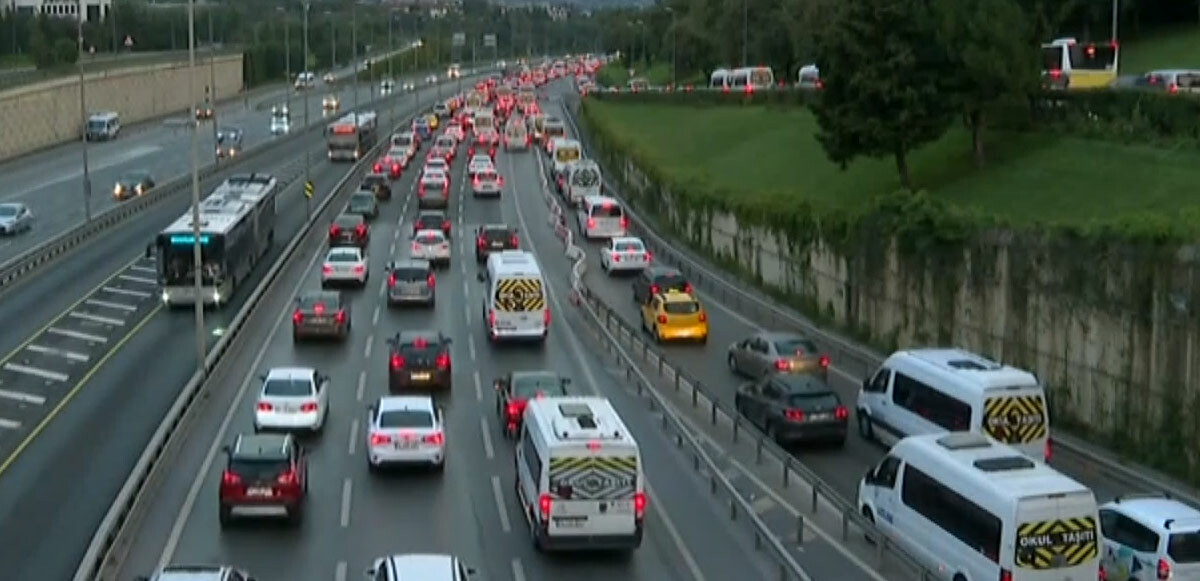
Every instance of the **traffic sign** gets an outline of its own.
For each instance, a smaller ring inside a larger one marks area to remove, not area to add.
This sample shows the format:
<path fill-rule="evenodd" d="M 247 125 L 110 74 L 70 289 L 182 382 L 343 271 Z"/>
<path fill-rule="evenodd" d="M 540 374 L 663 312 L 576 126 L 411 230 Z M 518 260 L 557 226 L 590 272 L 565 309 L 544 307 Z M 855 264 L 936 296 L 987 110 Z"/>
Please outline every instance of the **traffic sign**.
<path fill-rule="evenodd" d="M 455 32 L 452 37 L 452 46 L 461 47 L 465 45 L 465 33 L 461 32 Z"/>
<path fill-rule="evenodd" d="M 497 46 L 495 34 L 487 34 L 483 36 L 483 46 L 486 47 L 494 48 Z"/>
<path fill-rule="evenodd" d="M 305 195 L 308 198 L 312 198 L 315 190 L 315 184 L 310 180 L 306 181 L 304 185 Z"/>

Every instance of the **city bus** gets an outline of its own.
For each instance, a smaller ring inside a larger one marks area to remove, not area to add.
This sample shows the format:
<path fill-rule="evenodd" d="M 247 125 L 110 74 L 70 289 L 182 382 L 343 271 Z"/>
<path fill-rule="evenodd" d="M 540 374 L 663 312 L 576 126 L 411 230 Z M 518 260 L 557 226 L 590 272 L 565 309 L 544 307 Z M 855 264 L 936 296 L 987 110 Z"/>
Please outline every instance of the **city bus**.
<path fill-rule="evenodd" d="M 773 88 L 775 84 L 774 72 L 768 67 L 745 67 L 732 70 L 718 69 L 713 72 L 710 78 L 710 88 L 719 89 L 726 92 L 733 91 L 753 92 L 759 90 L 765 90 Z"/>
<path fill-rule="evenodd" d="M 201 249 L 201 285 L 198 298 L 195 286 L 194 251 L 196 240 L 191 208 L 157 236 L 154 245 L 157 255 L 157 272 L 162 301 L 168 306 L 194 304 L 198 299 L 206 305 L 220 306 L 225 305 L 266 254 L 275 238 L 277 179 L 267 174 L 233 175 L 220 185 L 200 204 L 199 242 Z"/>
<path fill-rule="evenodd" d="M 356 161 L 368 152 L 376 143 L 377 121 L 375 112 L 366 112 L 362 113 L 350 113 L 329 125 L 326 131 L 328 139 L 328 158 L 332 161 Z"/>
<path fill-rule="evenodd" d="M 1115 41 L 1104 43 L 1079 43 L 1073 38 L 1059 38 L 1042 45 L 1043 74 L 1043 83 L 1046 88 L 1058 90 L 1071 90 L 1092 89 L 1106 87 L 1118 77 L 1119 53 L 1119 44 Z"/>

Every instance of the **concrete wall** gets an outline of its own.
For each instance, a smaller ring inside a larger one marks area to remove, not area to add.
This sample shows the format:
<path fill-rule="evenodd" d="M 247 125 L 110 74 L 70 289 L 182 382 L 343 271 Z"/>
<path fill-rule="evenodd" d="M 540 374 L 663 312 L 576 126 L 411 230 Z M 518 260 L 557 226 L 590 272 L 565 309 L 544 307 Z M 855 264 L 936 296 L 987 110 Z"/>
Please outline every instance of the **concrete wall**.
<path fill-rule="evenodd" d="M 80 110 L 78 77 L 72 76 L 0 92 L 0 151 L 0 161 L 64 142 L 80 139 L 83 123 Z M 191 100 L 188 91 L 189 77 L 186 63 L 155 65 L 103 71 L 88 74 L 85 82 L 86 110 L 90 113 L 109 110 L 119 112 L 123 126 L 174 113 L 185 114 L 189 108 Z M 239 55 L 217 56 L 214 64 L 218 99 L 239 93 L 243 88 L 243 56 Z M 202 101 L 210 73 L 206 59 L 197 72 L 196 88 L 198 101 Z"/>

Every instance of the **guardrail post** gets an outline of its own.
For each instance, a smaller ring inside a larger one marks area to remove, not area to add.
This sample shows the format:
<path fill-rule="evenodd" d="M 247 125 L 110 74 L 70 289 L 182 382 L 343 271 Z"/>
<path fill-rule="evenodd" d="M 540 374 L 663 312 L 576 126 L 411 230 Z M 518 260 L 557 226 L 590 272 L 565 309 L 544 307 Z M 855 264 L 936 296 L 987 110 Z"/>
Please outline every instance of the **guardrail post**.
<path fill-rule="evenodd" d="M 842 532 L 841 537 L 843 541 L 847 541 L 849 534 L 849 524 L 850 522 L 849 513 L 843 512 L 842 517 Z"/>
<path fill-rule="evenodd" d="M 881 567 L 883 562 L 883 556 L 887 539 L 884 535 L 878 534 L 876 538 L 875 564 L 877 569 Z"/>
<path fill-rule="evenodd" d="M 814 483 L 811 488 L 811 511 L 814 515 L 817 512 L 819 495 L 818 486 Z"/>
<path fill-rule="evenodd" d="M 796 538 L 795 543 L 799 546 L 803 545 L 804 537 L 804 526 L 805 528 L 804 516 L 801 514 L 797 515 L 796 526 Z"/>
<path fill-rule="evenodd" d="M 732 442 L 736 443 L 739 441 L 740 423 L 740 418 L 736 417 L 733 419 L 732 432 Z M 715 424 L 715 418 L 714 421 Z"/>
<path fill-rule="evenodd" d="M 737 521 L 737 506 L 732 492 L 729 501 L 729 517 L 731 521 Z"/>
<path fill-rule="evenodd" d="M 710 418 L 711 424 L 716 425 L 717 421 L 718 403 L 716 399 L 711 400 L 710 413 Z"/>
<path fill-rule="evenodd" d="M 786 565 L 781 563 L 779 566 L 779 581 L 789 581 L 789 577 L 788 572 Z"/>
<path fill-rule="evenodd" d="M 764 442 L 764 438 L 760 437 L 757 442 L 756 451 L 756 465 L 762 465 Z"/>
<path fill-rule="evenodd" d="M 762 550 L 763 541 L 762 536 L 756 528 L 754 535 L 754 547 L 757 552 Z"/>
<path fill-rule="evenodd" d="M 710 474 L 709 478 L 710 488 L 710 493 L 715 495 L 717 491 L 718 485 L 715 474 Z M 698 470 L 698 463 L 697 468 Z"/>
<path fill-rule="evenodd" d="M 698 388 L 694 385 L 693 385 L 691 397 L 691 403 L 693 408 L 698 407 Z M 676 377 L 676 388 L 678 391 L 678 384 L 679 386 L 678 375 Z"/>
<path fill-rule="evenodd" d="M 785 489 L 789 488 L 790 482 L 790 467 L 791 457 L 787 456 L 784 460 L 782 470 L 782 484 Z"/>

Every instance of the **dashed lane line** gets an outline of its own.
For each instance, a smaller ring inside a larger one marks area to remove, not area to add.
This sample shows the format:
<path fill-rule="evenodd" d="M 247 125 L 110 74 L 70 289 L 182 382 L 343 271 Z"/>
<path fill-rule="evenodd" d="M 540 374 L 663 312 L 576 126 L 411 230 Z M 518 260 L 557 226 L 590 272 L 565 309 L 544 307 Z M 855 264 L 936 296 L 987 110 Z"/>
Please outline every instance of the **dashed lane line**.
<path fill-rule="evenodd" d="M 41 378 L 49 381 L 62 382 L 68 380 L 70 375 L 64 373 L 43 369 L 36 367 L 8 362 L 3 365 L 3 369 L 14 372 Z"/>
<path fill-rule="evenodd" d="M 0 389 L 0 398 L 16 401 L 23 403 L 37 405 L 43 405 L 45 402 L 45 398 L 41 396 L 22 392 Z"/>
<path fill-rule="evenodd" d="M 27 350 L 37 353 L 59 356 L 72 361 L 81 362 L 86 362 L 90 360 L 90 356 L 80 353 L 63 349 L 33 344 L 31 344 L 26 347 Z"/>
<path fill-rule="evenodd" d="M 79 311 L 73 311 L 68 314 L 69 317 L 112 326 L 123 326 L 126 324 L 124 320 L 107 317 Z"/>
<path fill-rule="evenodd" d="M 96 299 L 89 298 L 85 300 L 85 304 L 126 312 L 134 312 L 138 310 L 137 306 Z"/>
<path fill-rule="evenodd" d="M 139 291 L 115 287 L 105 286 L 100 290 L 111 293 L 139 298 L 149 298 L 153 295 L 148 292 Z"/>
<path fill-rule="evenodd" d="M 92 343 L 104 344 L 108 342 L 107 338 L 102 336 L 66 329 L 55 327 L 48 327 L 45 331 L 49 333 L 81 340 Z"/>

